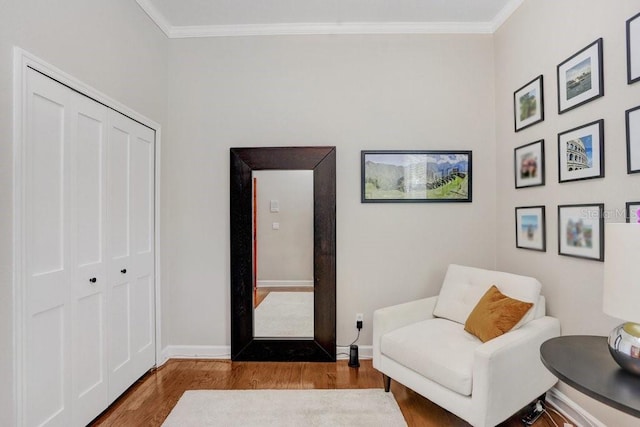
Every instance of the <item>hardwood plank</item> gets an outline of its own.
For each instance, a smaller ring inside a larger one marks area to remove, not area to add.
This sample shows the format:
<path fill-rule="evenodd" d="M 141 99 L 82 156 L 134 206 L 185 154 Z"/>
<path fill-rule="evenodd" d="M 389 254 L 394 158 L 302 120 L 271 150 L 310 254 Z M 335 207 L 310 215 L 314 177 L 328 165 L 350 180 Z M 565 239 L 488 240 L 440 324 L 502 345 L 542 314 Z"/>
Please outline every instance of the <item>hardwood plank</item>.
<path fill-rule="evenodd" d="M 361 366 L 357 369 L 349 368 L 344 360 L 335 363 L 299 362 L 234 362 L 223 360 L 170 360 L 160 368 L 149 372 L 138 381 L 90 425 L 97 426 L 160 426 L 185 391 L 201 389 L 231 390 L 236 389 L 332 389 L 383 388 L 382 375 L 372 367 L 372 360 L 360 360 Z M 392 381 L 391 390 L 407 422 L 410 427 L 468 427 L 469 424 L 397 382 Z M 535 427 L 555 427 L 546 414 L 536 422 Z M 501 427 L 520 427 L 523 423 L 515 416 L 503 423 Z M 549 411 L 558 425 L 562 426 L 564 421 L 557 415 Z"/>

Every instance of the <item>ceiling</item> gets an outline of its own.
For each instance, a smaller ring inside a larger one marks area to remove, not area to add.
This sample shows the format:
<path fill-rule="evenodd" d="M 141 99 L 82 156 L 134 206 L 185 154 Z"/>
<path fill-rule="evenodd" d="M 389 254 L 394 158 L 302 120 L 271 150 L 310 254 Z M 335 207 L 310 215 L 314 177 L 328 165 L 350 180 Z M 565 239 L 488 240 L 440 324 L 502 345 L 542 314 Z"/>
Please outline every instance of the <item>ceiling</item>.
<path fill-rule="evenodd" d="M 135 0 L 169 38 L 194 37 L 300 34 L 380 34 L 443 33 L 493 33 L 524 0 Z"/>

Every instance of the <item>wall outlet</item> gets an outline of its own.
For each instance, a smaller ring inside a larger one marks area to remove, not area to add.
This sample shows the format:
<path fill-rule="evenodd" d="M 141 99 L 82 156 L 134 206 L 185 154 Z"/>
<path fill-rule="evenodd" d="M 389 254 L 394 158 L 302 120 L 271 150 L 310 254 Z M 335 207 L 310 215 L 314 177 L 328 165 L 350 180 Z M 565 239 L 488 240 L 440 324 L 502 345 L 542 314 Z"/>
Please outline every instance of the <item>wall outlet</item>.
<path fill-rule="evenodd" d="M 363 325 L 363 319 L 364 317 L 362 313 L 357 313 L 356 316 L 356 327 L 357 329 L 361 329 Z"/>

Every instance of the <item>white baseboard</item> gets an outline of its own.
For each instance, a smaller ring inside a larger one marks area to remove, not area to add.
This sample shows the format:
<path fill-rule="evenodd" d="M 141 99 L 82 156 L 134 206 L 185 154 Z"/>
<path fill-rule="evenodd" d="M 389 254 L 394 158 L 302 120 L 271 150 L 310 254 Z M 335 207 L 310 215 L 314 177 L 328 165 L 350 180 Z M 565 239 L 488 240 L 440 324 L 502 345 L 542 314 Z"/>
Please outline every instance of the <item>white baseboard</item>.
<path fill-rule="evenodd" d="M 230 360 L 230 346 L 203 346 L 185 345 L 177 346 L 172 345 L 165 347 L 162 351 L 162 356 L 163 362 L 170 359 L 211 359 Z"/>
<path fill-rule="evenodd" d="M 162 365 L 169 359 L 209 359 L 230 360 L 230 346 L 199 346 L 187 345 L 177 346 L 171 345 L 166 347 L 162 351 L 161 358 L 158 363 L 158 367 Z M 373 354 L 371 345 L 363 346 L 359 344 L 359 359 L 371 359 Z M 338 346 L 336 351 L 338 360 L 348 359 L 349 347 L 344 347 Z M 340 353 L 347 353 L 345 354 L 338 354 Z"/>
<path fill-rule="evenodd" d="M 564 394 L 554 387 L 547 392 L 546 399 L 548 403 L 549 403 L 577 427 L 606 427 L 606 425 L 601 422 Z"/>
<path fill-rule="evenodd" d="M 257 287 L 261 288 L 278 287 L 314 287 L 314 280 L 257 280 Z"/>

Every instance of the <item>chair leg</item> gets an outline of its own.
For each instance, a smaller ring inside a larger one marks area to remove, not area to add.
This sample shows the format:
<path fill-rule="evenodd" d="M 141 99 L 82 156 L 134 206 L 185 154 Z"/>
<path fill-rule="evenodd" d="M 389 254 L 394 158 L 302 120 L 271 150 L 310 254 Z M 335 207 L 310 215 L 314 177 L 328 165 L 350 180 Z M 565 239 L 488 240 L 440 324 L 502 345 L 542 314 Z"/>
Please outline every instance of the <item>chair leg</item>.
<path fill-rule="evenodd" d="M 390 377 L 384 374 L 382 374 L 383 376 L 384 388 L 385 392 L 389 392 L 390 391 L 391 379 Z"/>

